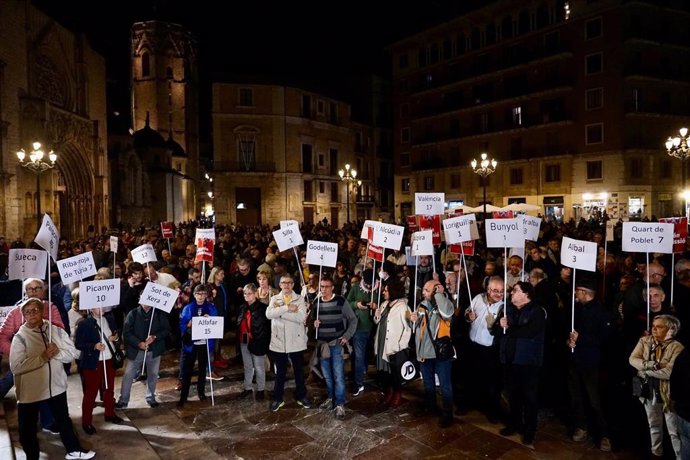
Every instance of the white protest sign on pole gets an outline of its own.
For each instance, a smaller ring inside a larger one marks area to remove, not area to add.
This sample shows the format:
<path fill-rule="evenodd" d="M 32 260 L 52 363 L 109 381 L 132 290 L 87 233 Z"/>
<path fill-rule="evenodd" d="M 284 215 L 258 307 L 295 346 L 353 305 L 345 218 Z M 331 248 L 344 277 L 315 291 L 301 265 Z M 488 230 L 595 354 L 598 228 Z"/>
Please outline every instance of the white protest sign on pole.
<path fill-rule="evenodd" d="M 14 305 L 12 306 L 1 306 L 0 309 L 0 326 L 3 324 L 9 313 L 12 309 L 16 308 Z"/>
<path fill-rule="evenodd" d="M 542 220 L 541 218 L 527 215 L 522 215 L 518 217 L 520 218 L 523 232 L 523 236 L 525 240 L 536 241 L 538 240 L 540 227 Z"/>
<path fill-rule="evenodd" d="M 37 244 L 50 253 L 52 259 L 57 261 L 59 240 L 59 232 L 52 221 L 48 214 L 44 214 L 41 226 L 34 240 Z"/>
<path fill-rule="evenodd" d="M 479 237 L 476 221 L 476 218 L 474 214 L 468 214 L 443 220 L 443 225 L 446 243 L 449 244 L 458 244 L 467 241 L 478 239 Z"/>
<path fill-rule="evenodd" d="M 284 251 L 300 245 L 304 244 L 303 239 L 298 227 L 294 226 L 287 226 L 289 227 L 282 228 L 273 232 L 273 236 L 277 244 L 280 251 Z"/>
<path fill-rule="evenodd" d="M 369 220 L 365 220 L 365 221 L 362 228 L 360 236 L 361 239 L 370 240 L 370 234 L 373 234 L 374 224 L 375 226 L 376 221 Z"/>
<path fill-rule="evenodd" d="M 96 275 L 97 271 L 93 258 L 92 252 L 87 252 L 74 256 L 56 261 L 57 266 L 62 280 L 65 285 L 79 281 L 87 277 Z"/>
<path fill-rule="evenodd" d="M 338 248 L 338 244 L 334 243 L 312 240 L 308 240 L 307 244 L 306 261 L 308 264 L 332 267 L 336 267 Z"/>
<path fill-rule="evenodd" d="M 420 215 L 440 215 L 444 213 L 444 209 L 445 197 L 444 193 L 415 193 L 415 214 Z"/>
<path fill-rule="evenodd" d="M 221 316 L 195 316 L 191 318 L 192 324 L 192 341 L 212 339 L 222 339 L 224 335 L 223 326 L 224 328 L 224 318 Z"/>
<path fill-rule="evenodd" d="M 568 267 L 594 272 L 596 268 L 597 251 L 597 243 L 572 239 L 567 237 L 563 237 L 561 245 L 561 264 Z"/>
<path fill-rule="evenodd" d="M 280 228 L 282 229 L 291 226 L 295 226 L 299 228 L 299 223 L 295 220 L 281 220 L 280 223 Z"/>
<path fill-rule="evenodd" d="M 216 239 L 215 234 L 215 228 L 206 228 L 208 229 L 201 228 L 197 228 L 196 231 L 194 242 L 196 243 L 196 241 L 205 239 L 214 241 L 214 243 Z"/>
<path fill-rule="evenodd" d="M 110 251 L 114 253 L 116 253 L 118 249 L 118 237 L 116 236 L 110 236 Z"/>
<path fill-rule="evenodd" d="M 611 220 L 607 220 L 606 223 L 606 237 L 605 241 L 614 241 L 614 229 L 615 223 Z"/>
<path fill-rule="evenodd" d="M 120 304 L 120 279 L 107 279 L 105 280 L 87 281 L 79 283 L 79 310 L 87 310 L 100 307 L 116 306 Z"/>
<path fill-rule="evenodd" d="M 411 247 L 406 245 L 405 249 L 406 261 L 406 265 L 409 266 L 416 266 L 417 262 L 417 258 L 411 254 Z"/>
<path fill-rule="evenodd" d="M 155 308 L 170 313 L 177 299 L 179 294 L 177 290 L 168 288 L 152 282 L 149 282 L 144 289 L 139 300 L 140 304 L 154 307 Z"/>
<path fill-rule="evenodd" d="M 139 246 L 131 251 L 132 258 L 134 262 L 138 262 L 145 265 L 149 262 L 156 262 L 157 260 L 153 246 L 150 244 L 144 244 Z"/>
<path fill-rule="evenodd" d="M 13 280 L 18 279 L 23 280 L 27 278 L 33 277 L 41 279 L 45 279 L 46 273 L 46 268 L 48 260 L 48 254 L 45 250 L 31 249 L 9 249 L 8 279 Z"/>
<path fill-rule="evenodd" d="M 433 230 L 425 230 L 423 231 L 416 232 L 411 235 L 411 255 L 416 256 L 431 255 L 434 253 L 433 240 Z"/>
<path fill-rule="evenodd" d="M 404 231 L 404 227 L 380 222 L 376 222 L 374 225 L 374 232 L 372 244 L 395 250 L 400 250 Z"/>
<path fill-rule="evenodd" d="M 671 254 L 673 251 L 674 224 L 670 223 L 634 222 L 623 222 L 622 250 L 625 252 L 655 252 Z"/>
<path fill-rule="evenodd" d="M 524 247 L 524 238 L 520 228 L 520 223 L 519 219 L 513 218 L 511 219 L 487 219 L 485 223 L 486 237 L 486 243 L 487 247 L 496 248 L 501 248 Z"/>

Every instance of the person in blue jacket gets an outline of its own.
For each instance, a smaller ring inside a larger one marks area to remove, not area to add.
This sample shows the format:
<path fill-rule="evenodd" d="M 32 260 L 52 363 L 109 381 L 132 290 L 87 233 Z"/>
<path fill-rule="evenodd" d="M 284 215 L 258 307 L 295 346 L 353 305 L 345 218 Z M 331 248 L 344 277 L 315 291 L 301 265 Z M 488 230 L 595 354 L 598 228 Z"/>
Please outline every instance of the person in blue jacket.
<path fill-rule="evenodd" d="M 205 390 L 206 376 L 208 361 L 208 350 L 213 348 L 213 340 L 207 344 L 206 340 L 192 341 L 192 317 L 205 316 L 217 316 L 216 307 L 207 300 L 208 292 L 206 285 L 201 284 L 196 286 L 193 292 L 194 300 L 183 308 L 180 318 L 180 332 L 182 339 L 183 380 L 180 398 L 177 404 L 177 408 L 182 408 L 187 400 L 191 383 L 191 378 L 195 363 L 198 357 L 198 370 L 197 392 L 200 401 L 206 399 Z"/>

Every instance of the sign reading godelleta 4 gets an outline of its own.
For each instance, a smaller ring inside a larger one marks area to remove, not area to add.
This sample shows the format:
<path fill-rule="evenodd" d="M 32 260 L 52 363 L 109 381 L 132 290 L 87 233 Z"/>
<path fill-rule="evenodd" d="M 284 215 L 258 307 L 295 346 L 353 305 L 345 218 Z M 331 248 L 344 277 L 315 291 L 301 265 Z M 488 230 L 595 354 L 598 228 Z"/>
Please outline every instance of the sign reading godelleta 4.
<path fill-rule="evenodd" d="M 374 226 L 374 235 L 372 243 L 375 245 L 390 249 L 399 250 L 401 246 L 404 229 L 404 227 L 378 222 L 376 222 Z"/>
<path fill-rule="evenodd" d="M 674 225 L 670 223 L 630 222 L 623 222 L 622 247 L 623 251 L 628 252 L 648 252 L 673 253 L 673 245 Z"/>
<path fill-rule="evenodd" d="M 306 261 L 308 264 L 328 266 L 329 267 L 335 267 L 337 259 L 337 251 L 338 247 L 337 243 L 333 243 L 320 241 L 308 240 L 307 247 Z"/>

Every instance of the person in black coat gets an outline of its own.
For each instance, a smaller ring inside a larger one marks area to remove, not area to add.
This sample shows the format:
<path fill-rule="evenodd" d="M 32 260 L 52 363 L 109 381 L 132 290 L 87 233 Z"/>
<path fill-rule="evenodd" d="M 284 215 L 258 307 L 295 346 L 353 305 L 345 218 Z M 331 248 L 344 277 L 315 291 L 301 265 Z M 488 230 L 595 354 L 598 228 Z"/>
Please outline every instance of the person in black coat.
<path fill-rule="evenodd" d="M 252 395 L 252 378 L 256 372 L 257 391 L 256 400 L 263 400 L 265 396 L 265 356 L 268 352 L 271 336 L 271 322 L 266 316 L 267 305 L 258 300 L 256 296 L 257 286 L 252 282 L 243 287 L 245 303 L 241 305 L 238 317 L 238 329 L 241 352 L 244 368 L 244 390 L 239 397 L 244 398 Z"/>

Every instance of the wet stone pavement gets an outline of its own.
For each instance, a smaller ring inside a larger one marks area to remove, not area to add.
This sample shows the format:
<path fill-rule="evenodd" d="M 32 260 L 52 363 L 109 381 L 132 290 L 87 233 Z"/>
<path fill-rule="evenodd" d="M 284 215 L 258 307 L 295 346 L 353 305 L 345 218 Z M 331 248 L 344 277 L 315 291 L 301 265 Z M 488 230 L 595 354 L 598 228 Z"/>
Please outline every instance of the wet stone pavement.
<path fill-rule="evenodd" d="M 128 409 L 117 411 L 126 421 L 121 426 L 104 422 L 102 405 L 94 410 L 94 425 L 99 433 L 89 437 L 81 430 L 81 389 L 78 375 L 70 375 L 68 395 L 71 416 L 76 430 L 84 446 L 97 451 L 97 458 L 138 460 L 151 459 L 332 459 L 416 459 L 420 458 L 477 459 L 633 459 L 646 458 L 645 450 L 621 449 L 614 444 L 614 453 L 601 453 L 592 442 L 577 444 L 569 440 L 564 425 L 554 418 L 541 418 L 534 448 L 522 446 L 519 436 L 503 437 L 497 433 L 503 425 L 490 423 L 477 411 L 456 418 L 452 428 L 438 429 L 435 417 L 414 418 L 415 400 L 422 391 L 421 381 L 414 382 L 402 393 L 410 401 L 394 410 L 381 410 L 377 405 L 378 392 L 372 382 L 360 396 L 348 398 L 346 420 L 337 421 L 332 411 L 319 410 L 317 405 L 326 398 L 325 385 L 317 379 L 309 385 L 309 395 L 317 408 L 304 409 L 297 405 L 292 397 L 293 380 L 288 380 L 285 407 L 273 414 L 268 409 L 273 381 L 269 373 L 266 400 L 256 402 L 251 398 L 240 400 L 236 397 L 242 390 L 242 371 L 240 363 L 218 372 L 226 379 L 213 382 L 215 406 L 210 400 L 210 384 L 207 380 L 207 401 L 199 401 L 193 383 L 189 400 L 181 411 L 175 407 L 180 392 L 175 391 L 179 351 L 164 354 L 157 390 L 160 407 L 152 409 L 145 403 L 145 383 L 134 383 Z M 5 418 L 16 458 L 26 458 L 18 441 L 15 400 L 13 390 L 4 401 Z M 58 436 L 40 431 L 41 459 L 64 458 L 64 452 Z M 116 380 L 116 398 L 119 394 L 121 375 Z"/>

